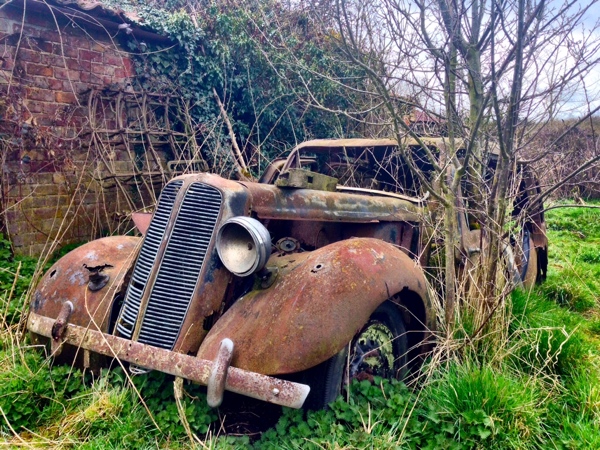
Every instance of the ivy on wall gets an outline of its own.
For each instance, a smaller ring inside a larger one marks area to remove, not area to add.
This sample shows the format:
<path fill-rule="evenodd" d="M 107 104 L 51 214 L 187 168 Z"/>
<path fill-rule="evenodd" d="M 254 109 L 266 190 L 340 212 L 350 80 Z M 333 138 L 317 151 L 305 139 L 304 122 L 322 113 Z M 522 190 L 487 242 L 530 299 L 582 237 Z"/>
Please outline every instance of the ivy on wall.
<path fill-rule="evenodd" d="M 219 100 L 224 105 L 238 144 L 252 172 L 259 174 L 269 160 L 282 154 L 296 143 L 312 138 L 348 137 L 355 134 L 356 123 L 338 111 L 352 110 L 358 94 L 342 91 L 338 79 L 355 80 L 356 92 L 366 90 L 364 78 L 359 71 L 342 61 L 331 39 L 312 32 L 304 14 L 264 1 L 255 7 L 244 4 L 202 2 L 193 6 L 177 0 L 134 6 L 145 27 L 171 38 L 175 45 L 160 47 L 149 42 L 141 42 L 131 39 L 126 43 L 136 56 L 138 81 L 143 90 L 170 93 L 184 98 L 189 106 L 183 113 L 186 117 L 181 126 L 193 126 L 196 137 L 213 169 L 226 170 L 231 167 L 231 136 L 222 119 L 218 105 Z"/>

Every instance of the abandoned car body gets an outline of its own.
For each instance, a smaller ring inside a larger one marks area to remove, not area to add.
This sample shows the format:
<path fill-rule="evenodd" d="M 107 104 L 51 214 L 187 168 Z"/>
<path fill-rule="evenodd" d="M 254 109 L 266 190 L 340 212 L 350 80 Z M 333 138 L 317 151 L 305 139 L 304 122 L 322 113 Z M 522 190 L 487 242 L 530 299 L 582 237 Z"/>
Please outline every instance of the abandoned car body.
<path fill-rule="evenodd" d="M 49 340 L 55 355 L 62 351 L 86 366 L 93 366 L 98 354 L 128 362 L 131 371 L 158 370 L 206 385 L 210 406 L 219 406 L 224 389 L 289 407 L 301 407 L 310 391 L 317 408 L 334 399 L 344 381 L 374 376 L 398 376 L 426 350 L 427 337 L 435 325 L 425 274 L 430 248 L 422 213 L 426 207 L 415 180 L 396 155 L 394 140 L 313 140 L 296 147 L 287 159 L 274 161 L 258 183 L 228 180 L 212 174 L 201 173 L 178 176 L 165 186 L 151 221 L 138 216 L 135 220 L 144 238 L 128 236 L 106 237 L 81 246 L 58 261 L 42 279 L 32 299 L 28 327 L 34 337 Z M 526 255 L 520 259 L 518 276 L 530 283 L 545 273 L 544 257 L 546 249 L 542 211 L 523 226 Z M 537 185 L 532 177 L 523 177 L 522 196 L 532 195 Z M 443 146 L 440 139 L 429 139 L 428 146 Z"/>

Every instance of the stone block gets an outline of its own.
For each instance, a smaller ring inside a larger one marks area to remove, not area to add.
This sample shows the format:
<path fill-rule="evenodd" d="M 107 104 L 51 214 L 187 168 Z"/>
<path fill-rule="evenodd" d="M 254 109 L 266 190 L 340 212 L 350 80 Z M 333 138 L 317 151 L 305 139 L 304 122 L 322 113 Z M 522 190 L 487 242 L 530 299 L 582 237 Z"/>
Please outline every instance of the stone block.
<path fill-rule="evenodd" d="M 55 184 L 47 184 L 43 185 L 39 185 L 35 186 L 34 191 L 34 195 L 39 196 L 53 196 L 58 194 L 58 186 Z M 48 206 L 44 198 L 43 205 L 44 206 Z"/>
<path fill-rule="evenodd" d="M 52 184 L 53 182 L 53 173 L 37 173 L 32 175 L 32 181 L 30 181 L 34 184 Z"/>
<path fill-rule="evenodd" d="M 36 222 L 37 220 L 56 219 L 60 219 L 64 218 L 67 210 L 67 208 L 63 206 L 59 206 L 55 207 L 40 207 L 35 209 L 34 213 Z"/>
<path fill-rule="evenodd" d="M 57 172 L 53 174 L 53 183 L 58 184 L 65 184 L 66 182 L 66 178 L 64 174 Z"/>
<path fill-rule="evenodd" d="M 44 195 L 44 206 L 49 207 L 53 207 L 55 208 L 64 205 L 68 205 L 72 196 L 61 194 L 57 195 Z M 59 191 L 59 187 L 55 185 L 57 193 Z"/>

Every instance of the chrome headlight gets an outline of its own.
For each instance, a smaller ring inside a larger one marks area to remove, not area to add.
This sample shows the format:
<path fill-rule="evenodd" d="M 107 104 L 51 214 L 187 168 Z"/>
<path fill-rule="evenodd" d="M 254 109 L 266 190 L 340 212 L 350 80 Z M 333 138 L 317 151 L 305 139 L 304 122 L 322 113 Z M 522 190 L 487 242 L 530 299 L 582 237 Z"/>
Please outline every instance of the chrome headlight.
<path fill-rule="evenodd" d="M 269 231 L 257 220 L 249 217 L 239 216 L 227 220 L 219 229 L 216 243 L 217 251 L 222 262 L 227 269 L 234 274 L 241 277 L 250 275 L 262 269 L 265 265 L 271 253 L 271 239 Z"/>

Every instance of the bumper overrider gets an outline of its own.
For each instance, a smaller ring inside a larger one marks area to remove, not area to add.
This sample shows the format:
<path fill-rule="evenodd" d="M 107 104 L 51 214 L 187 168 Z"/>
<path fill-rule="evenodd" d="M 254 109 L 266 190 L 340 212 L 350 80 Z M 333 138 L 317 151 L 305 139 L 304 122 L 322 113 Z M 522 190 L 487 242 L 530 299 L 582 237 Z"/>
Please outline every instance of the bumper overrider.
<path fill-rule="evenodd" d="M 301 408 L 310 390 L 309 386 L 275 378 L 261 374 L 240 369 L 230 366 L 234 343 L 227 338 L 221 341 L 220 349 L 214 361 L 206 360 L 160 348 L 68 323 L 68 318 L 72 310 L 72 305 L 68 301 L 56 320 L 31 312 L 28 319 L 28 329 L 32 332 L 52 339 L 53 353 L 65 343 L 82 349 L 131 363 L 147 369 L 155 370 L 190 380 L 199 384 L 207 386 L 207 402 L 212 407 L 220 406 L 225 390 L 286 407 Z"/>

